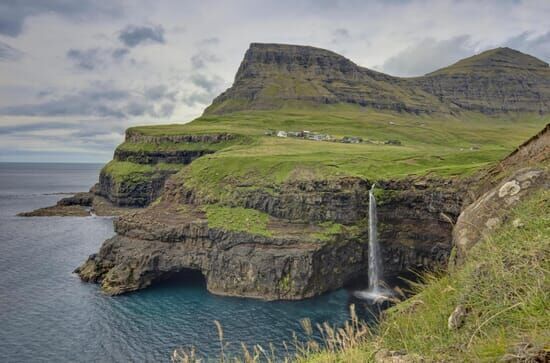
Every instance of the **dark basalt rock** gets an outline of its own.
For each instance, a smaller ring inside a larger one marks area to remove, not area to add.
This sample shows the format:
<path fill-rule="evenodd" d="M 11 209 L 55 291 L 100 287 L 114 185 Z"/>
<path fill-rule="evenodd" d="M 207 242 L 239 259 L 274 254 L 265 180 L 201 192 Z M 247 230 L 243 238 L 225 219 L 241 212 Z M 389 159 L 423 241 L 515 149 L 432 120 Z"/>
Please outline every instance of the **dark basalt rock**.
<path fill-rule="evenodd" d="M 59 206 L 70 206 L 72 205 L 85 206 L 89 207 L 92 206 L 93 199 L 94 197 L 93 193 L 89 192 L 80 192 L 82 193 L 77 193 L 72 196 L 64 198 L 58 201 L 57 204 Z"/>
<path fill-rule="evenodd" d="M 287 200 L 296 199 L 295 191 L 306 192 L 309 198 L 318 202 L 286 204 L 297 209 L 287 211 L 285 215 L 301 220 L 333 212 L 332 216 L 347 216 L 347 222 L 355 222 L 360 231 L 356 236 L 336 235 L 329 241 L 321 241 L 306 233 L 289 234 L 281 232 L 269 237 L 209 228 L 204 214 L 190 204 L 186 206 L 193 212 L 177 211 L 182 202 L 181 185 L 170 180 L 161 203 L 146 210 L 121 217 L 115 223 L 116 237 L 106 241 L 97 255 L 93 255 L 77 271 L 84 281 L 101 282 L 103 290 L 110 294 L 117 294 L 144 288 L 173 273 L 185 269 L 200 270 L 205 277 L 209 291 L 218 294 L 273 299 L 299 299 L 314 296 L 342 286 L 345 282 L 365 274 L 367 265 L 367 227 L 364 221 L 368 209 L 358 204 L 355 213 L 349 207 L 349 198 L 339 199 L 337 194 L 352 191 L 363 204 L 371 183 L 358 179 L 346 178 L 339 181 L 307 184 L 293 183 L 281 190 L 274 200 Z M 451 249 L 451 220 L 457 217 L 460 210 L 461 189 L 451 182 L 434 180 L 426 181 L 405 180 L 397 182 L 386 182 L 384 186 L 391 189 L 380 195 L 379 213 L 380 239 L 386 274 L 391 275 L 410 269 L 423 269 L 446 263 Z M 297 225 L 271 215 L 278 220 L 279 231 L 307 229 L 309 224 Z M 281 209 L 266 208 L 266 212 L 280 213 Z M 268 205 L 280 203 L 266 200 Z M 332 193 L 333 197 L 322 197 Z"/>
<path fill-rule="evenodd" d="M 168 163 L 183 164 L 185 165 L 202 156 L 214 153 L 214 150 L 185 150 L 163 151 L 135 151 L 116 149 L 114 156 L 114 160 L 121 161 L 127 161 L 140 164 L 148 164 L 152 165 L 160 163 Z"/>
<path fill-rule="evenodd" d="M 102 288 L 107 294 L 118 294 L 144 288 L 172 273 L 187 269 L 200 270 L 206 278 L 208 290 L 217 294 L 269 299 L 300 299 L 316 295 L 322 292 L 340 287 L 348 280 L 359 275 L 363 268 L 364 245 L 355 240 L 337 241 L 333 244 L 323 244 L 316 241 L 303 241 L 293 237 L 263 237 L 240 232 L 231 232 L 209 228 L 204 220 L 180 220 L 176 223 L 166 223 L 153 220 L 146 213 L 122 217 L 116 224 L 118 235 L 106 241 L 97 255 L 92 256 L 76 271 L 84 281 L 101 282 Z"/>
<path fill-rule="evenodd" d="M 174 173 L 170 171 L 160 171 L 152 174 L 138 181 L 130 180 L 117 181 L 108 173 L 101 171 L 99 178 L 99 187 L 96 192 L 99 195 L 106 198 L 115 205 L 121 207 L 144 207 L 148 205 L 160 196 L 163 191 L 165 180 Z"/>

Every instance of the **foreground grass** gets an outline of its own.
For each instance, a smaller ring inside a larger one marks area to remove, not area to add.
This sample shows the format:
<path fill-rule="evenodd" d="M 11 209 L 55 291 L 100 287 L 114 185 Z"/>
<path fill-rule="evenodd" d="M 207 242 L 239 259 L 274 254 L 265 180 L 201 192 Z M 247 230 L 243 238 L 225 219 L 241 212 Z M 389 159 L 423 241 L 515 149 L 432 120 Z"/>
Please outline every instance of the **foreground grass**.
<path fill-rule="evenodd" d="M 377 335 L 350 349 L 305 354 L 297 360 L 301 362 L 370 362 L 380 349 L 405 352 L 414 360 L 463 362 L 531 360 L 535 362 L 537 358 L 543 361 L 550 356 L 550 191 L 539 193 L 515 210 L 509 221 L 519 218 L 524 227 L 514 227 L 510 222 L 489 238 L 474 247 L 466 263 L 447 275 L 426 277 L 424 283 L 416 286 L 418 294 L 389 310 L 378 327 Z M 447 325 L 449 316 L 458 305 L 463 306 L 468 312 L 463 326 L 456 330 L 450 330 Z"/>

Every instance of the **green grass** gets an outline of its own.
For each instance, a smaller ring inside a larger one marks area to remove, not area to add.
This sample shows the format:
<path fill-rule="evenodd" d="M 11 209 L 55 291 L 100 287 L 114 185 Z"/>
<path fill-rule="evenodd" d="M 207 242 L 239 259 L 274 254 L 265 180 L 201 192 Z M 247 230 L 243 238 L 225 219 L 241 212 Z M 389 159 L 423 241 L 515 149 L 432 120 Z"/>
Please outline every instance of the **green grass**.
<path fill-rule="evenodd" d="M 217 228 L 230 231 L 245 232 L 258 235 L 266 236 L 270 236 L 273 234 L 267 229 L 267 224 L 269 220 L 269 216 L 266 214 L 253 209 L 242 208 L 238 207 L 235 208 L 218 205 L 206 205 L 204 209 L 206 213 L 208 221 L 208 226 L 211 228 Z"/>
<path fill-rule="evenodd" d="M 154 165 L 140 164 L 124 161 L 117 161 L 113 160 L 103 167 L 102 172 L 109 175 L 117 182 L 130 182 L 135 183 L 146 180 L 156 173 L 164 171 L 168 171 L 177 172 L 184 166 L 177 164 L 159 163 Z"/>
<path fill-rule="evenodd" d="M 231 197 L 232 192 L 243 182 L 267 189 L 290 180 L 330 179 L 346 176 L 355 176 L 370 179 L 396 179 L 414 175 L 429 175 L 447 177 L 468 175 L 504 157 L 518 145 L 540 130 L 550 118 L 533 115 L 524 116 L 510 115 L 496 118 L 475 114 L 464 114 L 459 118 L 445 115 L 435 116 L 413 116 L 408 114 L 368 111 L 350 106 L 327 106 L 317 110 L 310 109 L 238 113 L 221 116 L 204 116 L 176 130 L 177 126 L 171 125 L 170 132 L 187 133 L 204 132 L 208 133 L 223 132 L 237 133 L 248 137 L 245 144 L 233 145 L 216 153 L 194 161 L 181 175 L 187 185 L 204 195 L 208 195 L 220 200 Z M 374 143 L 348 144 L 263 136 L 267 129 L 295 131 L 304 130 L 327 133 L 335 137 L 359 136 Z M 390 138 L 402 141 L 402 146 L 387 145 L 381 144 Z M 151 132 L 160 133 L 159 127 L 155 126 Z"/>
<path fill-rule="evenodd" d="M 257 111 L 237 112 L 225 115 L 205 115 L 189 123 L 131 128 L 132 132 L 150 136 L 229 133 L 237 135 L 237 139 L 217 144 L 167 143 L 124 143 L 119 148 L 140 152 L 215 148 L 217 152 L 195 160 L 178 175 L 187 186 L 208 200 L 228 204 L 233 198 L 235 192 L 250 185 L 269 191 L 276 190 L 278 185 L 292 180 L 325 180 L 349 176 L 354 176 L 372 180 L 405 178 L 411 176 L 451 177 L 468 175 L 501 159 L 550 121 L 550 116 L 512 114 L 493 116 L 465 112 L 453 117 L 448 114 L 416 115 L 367 109 L 351 105 L 326 105 L 314 109 L 305 107 L 293 109 L 286 108 L 274 111 Z M 330 134 L 334 137 L 358 136 L 371 143 L 353 144 L 313 141 L 294 138 L 281 138 L 264 135 L 267 130 L 308 131 Z M 382 144 L 387 140 L 400 140 L 401 146 Z"/>
<path fill-rule="evenodd" d="M 326 352 L 304 357 L 302 362 L 363 362 L 372 361 L 375 352 L 381 348 L 406 352 L 411 356 L 422 357 L 427 361 L 468 362 L 494 362 L 513 355 L 528 355 L 549 349 L 550 335 L 550 191 L 541 191 L 515 209 L 507 224 L 473 248 L 465 264 L 457 268 L 451 273 L 440 276 L 426 276 L 424 283 L 416 287 L 418 294 L 389 310 L 377 330 L 377 335 L 355 348 L 336 352 Z M 447 325 L 448 317 L 459 303 L 467 308 L 468 312 L 464 325 L 457 330 L 448 330 Z M 520 218 L 524 226 L 520 228 L 513 227 L 511 221 Z"/>

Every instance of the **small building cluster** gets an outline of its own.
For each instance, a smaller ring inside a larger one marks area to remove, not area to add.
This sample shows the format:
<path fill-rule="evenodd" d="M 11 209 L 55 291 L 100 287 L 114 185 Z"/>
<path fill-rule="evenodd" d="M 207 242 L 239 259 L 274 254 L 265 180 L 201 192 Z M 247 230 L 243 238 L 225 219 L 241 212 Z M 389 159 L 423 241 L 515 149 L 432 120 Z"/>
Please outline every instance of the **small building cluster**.
<path fill-rule="evenodd" d="M 309 140 L 322 141 L 332 141 L 334 140 L 330 135 L 321 133 L 311 132 L 306 130 L 300 131 L 285 131 L 281 130 L 277 131 L 273 130 L 269 130 L 265 132 L 265 135 L 270 136 L 275 136 L 284 138 L 289 137 L 300 138 Z"/>
<path fill-rule="evenodd" d="M 398 140 L 377 141 L 373 141 L 369 140 L 364 141 L 363 138 L 356 136 L 345 136 L 340 139 L 335 138 L 330 135 L 321 133 L 313 132 L 305 130 L 301 131 L 267 130 L 265 133 L 266 136 L 272 136 L 284 138 L 290 137 L 318 141 L 327 141 L 344 143 L 351 144 L 371 143 L 378 144 L 401 145 L 401 142 Z"/>

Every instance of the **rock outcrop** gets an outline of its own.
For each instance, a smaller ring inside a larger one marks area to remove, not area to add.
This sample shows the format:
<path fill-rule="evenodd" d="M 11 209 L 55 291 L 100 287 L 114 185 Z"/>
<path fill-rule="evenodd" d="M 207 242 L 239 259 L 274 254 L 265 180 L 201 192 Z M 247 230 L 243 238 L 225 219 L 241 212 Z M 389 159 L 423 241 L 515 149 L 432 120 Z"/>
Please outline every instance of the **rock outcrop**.
<path fill-rule="evenodd" d="M 210 228 L 203 215 L 197 211 L 185 213 L 174 211 L 171 205 L 161 203 L 145 212 L 121 217 L 115 224 L 117 236 L 106 241 L 97 255 L 92 255 L 77 271 L 84 281 L 101 282 L 103 290 L 110 294 L 118 294 L 143 288 L 183 270 L 188 269 L 201 271 L 206 278 L 208 290 L 216 294 L 253 297 L 267 299 L 300 299 L 316 295 L 321 292 L 340 287 L 349 279 L 357 276 L 363 269 L 363 245 L 357 240 L 340 240 L 330 244 L 324 244 L 314 240 L 306 240 L 284 233 L 276 237 L 265 237 L 242 232 L 234 232 Z M 281 230 L 298 228 L 282 223 Z"/>
<path fill-rule="evenodd" d="M 547 125 L 543 130 L 519 147 L 496 166 L 483 175 L 478 185 L 478 198 L 464 209 L 460 215 L 453 231 L 453 243 L 456 248 L 456 262 L 460 263 L 464 261 L 470 249 L 482 239 L 490 236 L 491 232 L 504 223 L 514 223 L 519 227 L 522 221 L 512 221 L 508 219 L 509 212 L 521 201 L 541 189 L 550 189 L 550 125 Z"/>
<path fill-rule="evenodd" d="M 135 170 L 124 175 L 113 175 L 113 169 L 125 169 L 128 165 L 109 168 L 108 166 L 102 169 L 99 178 L 99 183 L 95 193 L 106 198 L 116 206 L 127 207 L 145 207 L 159 197 L 162 193 L 165 182 L 169 176 L 177 172 L 181 167 L 190 163 L 200 157 L 216 152 L 222 143 L 230 142 L 236 139 L 235 135 L 227 133 L 179 135 L 145 135 L 130 128 L 126 133 L 125 142 L 115 150 L 113 162 L 131 163 L 136 165 Z M 142 169 L 138 166 L 148 166 Z"/>

